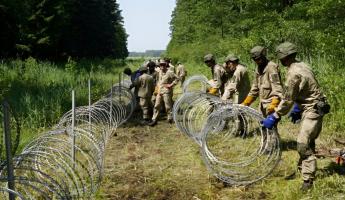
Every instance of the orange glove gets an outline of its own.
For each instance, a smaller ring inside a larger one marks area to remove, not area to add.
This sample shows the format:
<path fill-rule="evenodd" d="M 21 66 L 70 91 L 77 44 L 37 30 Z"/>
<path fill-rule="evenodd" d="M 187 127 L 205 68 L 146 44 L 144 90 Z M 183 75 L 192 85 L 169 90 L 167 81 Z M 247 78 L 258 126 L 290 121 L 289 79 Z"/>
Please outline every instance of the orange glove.
<path fill-rule="evenodd" d="M 252 96 L 247 96 L 246 98 L 241 104 L 246 106 L 250 106 L 255 100 L 256 99 Z"/>
<path fill-rule="evenodd" d="M 337 156 L 336 159 L 336 164 L 340 165 L 344 165 L 345 161 L 344 163 L 344 158 L 341 156 Z"/>
<path fill-rule="evenodd" d="M 208 92 L 209 94 L 217 96 L 218 94 L 218 88 L 210 88 Z"/>
<path fill-rule="evenodd" d="M 269 114 L 270 114 L 274 112 L 276 107 L 278 107 L 278 106 L 280 102 L 281 101 L 277 98 L 272 98 L 272 102 L 270 104 L 267 108 L 266 110 L 268 115 Z"/>

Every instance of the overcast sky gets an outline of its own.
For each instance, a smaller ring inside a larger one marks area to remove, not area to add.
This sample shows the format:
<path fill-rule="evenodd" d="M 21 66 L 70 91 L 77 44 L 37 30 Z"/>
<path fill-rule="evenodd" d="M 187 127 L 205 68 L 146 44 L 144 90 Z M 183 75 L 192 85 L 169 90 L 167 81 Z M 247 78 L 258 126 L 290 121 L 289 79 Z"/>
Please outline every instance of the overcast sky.
<path fill-rule="evenodd" d="M 170 39 L 169 33 L 170 33 L 169 27 L 169 23 L 171 19 L 171 15 L 173 10 L 175 6 L 175 0 L 118 0 L 124 21 L 125 28 L 128 35 L 128 48 L 131 52 L 135 51 L 156 50 L 165 50 L 168 43 Z"/>

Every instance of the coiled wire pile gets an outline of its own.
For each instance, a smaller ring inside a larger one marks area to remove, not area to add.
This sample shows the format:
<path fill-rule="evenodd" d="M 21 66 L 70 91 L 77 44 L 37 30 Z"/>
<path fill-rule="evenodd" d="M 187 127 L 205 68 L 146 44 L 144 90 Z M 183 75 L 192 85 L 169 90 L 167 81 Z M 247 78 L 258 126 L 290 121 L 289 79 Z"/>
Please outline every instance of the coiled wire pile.
<path fill-rule="evenodd" d="M 15 192 L 7 188 L 7 174 L 5 162 L 2 164 L 0 174 L 0 199 L 8 199 L 8 193 L 13 194 L 18 199 L 81 199 L 91 199 L 99 185 L 103 175 L 103 165 L 105 148 L 109 139 L 114 133 L 117 127 L 123 123 L 129 118 L 133 111 L 135 103 L 132 93 L 127 89 L 119 85 L 115 85 L 112 89 L 112 92 L 90 106 L 84 106 L 76 108 L 74 114 L 72 110 L 66 113 L 52 130 L 45 133 L 27 145 L 21 154 L 13 158 L 15 179 Z"/>
<path fill-rule="evenodd" d="M 203 160 L 210 172 L 219 179 L 225 182 L 235 186 L 251 184 L 262 179 L 270 174 L 277 164 L 280 159 L 281 153 L 279 143 L 279 137 L 276 130 L 270 130 L 262 128 L 260 122 L 264 118 L 261 114 L 252 108 L 227 102 L 222 102 L 220 98 L 195 89 L 194 92 L 186 92 L 178 99 L 174 105 L 174 111 L 173 113 L 175 122 L 179 130 L 191 138 L 200 145 Z M 199 84 L 207 87 L 206 82 L 204 81 Z M 183 85 L 187 88 L 191 86 Z M 188 82 L 187 79 L 187 84 L 195 81 Z M 191 80 L 196 80 L 195 77 Z"/>

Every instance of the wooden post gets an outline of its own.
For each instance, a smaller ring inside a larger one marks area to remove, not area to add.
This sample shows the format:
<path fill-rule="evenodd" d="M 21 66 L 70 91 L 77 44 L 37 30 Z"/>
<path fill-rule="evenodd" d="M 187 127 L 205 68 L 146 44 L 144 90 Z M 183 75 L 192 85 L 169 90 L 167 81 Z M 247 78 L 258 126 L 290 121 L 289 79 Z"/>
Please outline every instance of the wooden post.
<path fill-rule="evenodd" d="M 2 102 L 3 112 L 3 120 L 4 136 L 6 153 L 7 167 L 7 175 L 8 187 L 9 189 L 14 191 L 15 190 L 14 173 L 13 163 L 12 159 L 11 142 L 10 121 L 9 106 L 7 102 L 5 101 Z M 11 200 L 15 200 L 15 196 L 13 193 L 9 193 L 9 199 Z"/>

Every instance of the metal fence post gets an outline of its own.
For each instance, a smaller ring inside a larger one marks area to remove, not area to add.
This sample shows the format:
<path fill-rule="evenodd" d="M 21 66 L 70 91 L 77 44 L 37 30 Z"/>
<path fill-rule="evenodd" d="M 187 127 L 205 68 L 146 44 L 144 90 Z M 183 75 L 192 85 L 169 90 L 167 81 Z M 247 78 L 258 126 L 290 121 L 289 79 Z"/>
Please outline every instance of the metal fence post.
<path fill-rule="evenodd" d="M 89 79 L 88 82 L 88 88 L 89 102 L 89 108 L 88 106 L 89 114 L 89 129 L 91 135 L 91 122 L 92 124 L 91 117 L 91 79 Z"/>
<path fill-rule="evenodd" d="M 109 112 L 111 113 L 109 113 L 110 127 L 112 127 L 112 114 L 113 100 L 113 81 L 111 84 L 110 102 L 110 108 Z"/>
<path fill-rule="evenodd" d="M 5 101 L 2 102 L 3 112 L 3 120 L 4 136 L 6 152 L 7 166 L 7 175 L 8 187 L 9 189 L 14 191 L 15 190 L 14 173 L 13 163 L 12 159 L 11 142 L 10 121 L 9 106 L 7 102 Z M 15 196 L 13 193 L 9 193 L 9 199 L 11 200 L 15 200 Z"/>
<path fill-rule="evenodd" d="M 74 130 L 75 128 L 75 92 L 76 91 L 72 90 L 72 122 L 71 127 L 72 131 L 71 129 L 72 145 L 72 150 L 71 148 L 72 152 L 71 151 L 72 155 L 72 158 L 73 168 L 75 168 L 75 160 L 76 162 L 75 153 L 75 145 L 76 139 Z"/>

